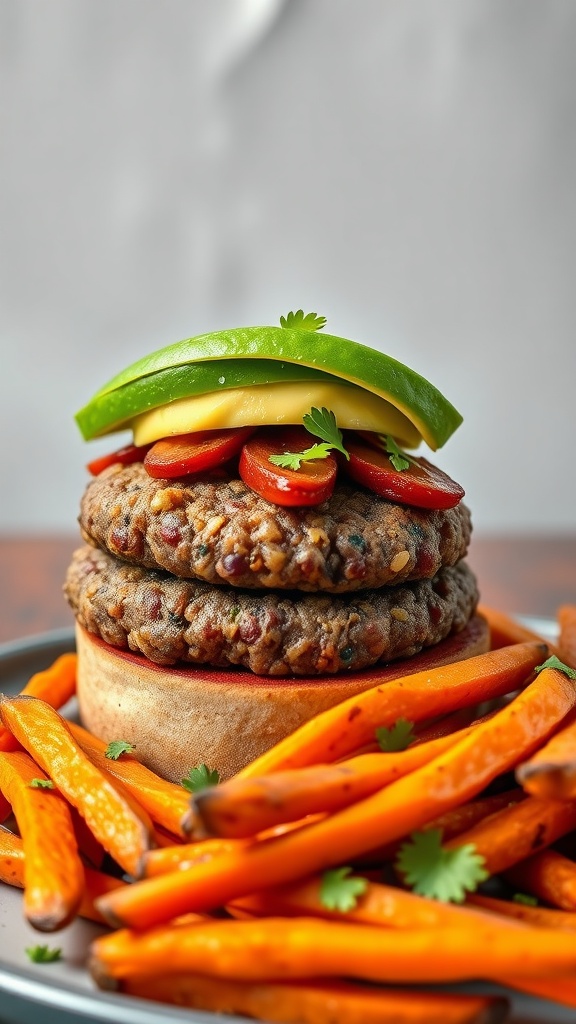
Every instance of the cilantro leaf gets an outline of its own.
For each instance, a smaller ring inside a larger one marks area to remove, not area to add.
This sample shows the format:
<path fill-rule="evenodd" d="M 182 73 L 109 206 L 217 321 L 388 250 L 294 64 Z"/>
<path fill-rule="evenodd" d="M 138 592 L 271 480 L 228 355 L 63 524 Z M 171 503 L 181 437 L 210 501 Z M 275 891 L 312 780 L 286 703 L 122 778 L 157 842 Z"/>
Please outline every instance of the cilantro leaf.
<path fill-rule="evenodd" d="M 187 776 L 181 780 L 181 785 L 188 791 L 192 793 L 197 793 L 211 786 L 219 785 L 220 777 L 218 770 L 212 770 L 205 764 L 201 764 L 196 767 L 192 768 Z"/>
<path fill-rule="evenodd" d="M 352 871 L 352 867 L 347 866 L 326 871 L 322 874 L 320 889 L 320 903 L 329 910 L 337 910 L 343 912 L 348 912 L 356 906 L 358 898 L 367 890 L 368 880 L 362 877 L 349 877 Z"/>
<path fill-rule="evenodd" d="M 312 406 L 311 411 L 303 416 L 303 424 L 307 431 L 315 436 L 319 437 L 331 447 L 336 449 L 342 453 L 349 461 L 349 455 L 344 446 L 342 433 L 337 425 L 335 414 L 330 410 L 324 407 L 320 410 Z"/>
<path fill-rule="evenodd" d="M 418 894 L 444 902 L 460 903 L 464 900 L 466 893 L 474 891 L 489 875 L 484 866 L 484 858 L 478 854 L 473 844 L 468 844 L 449 850 L 442 847 L 442 829 L 430 829 L 413 833 L 408 841 L 401 846 L 396 862 L 396 868 L 403 876 L 407 884 Z"/>
<path fill-rule="evenodd" d="M 319 316 L 314 312 L 306 314 L 301 309 L 294 312 L 289 312 L 286 317 L 280 316 L 280 323 L 283 328 L 311 331 L 316 331 L 320 330 L 325 326 L 327 321 L 325 317 Z"/>
<path fill-rule="evenodd" d="M 572 668 L 561 661 L 556 655 L 552 655 L 542 664 L 536 667 L 534 671 L 538 673 L 546 668 L 554 668 L 566 675 L 570 680 L 576 680 L 576 669 Z"/>
<path fill-rule="evenodd" d="M 38 945 L 26 948 L 26 952 L 30 960 L 35 963 L 50 963 L 58 961 L 62 958 L 62 952 L 61 948 L 51 948 L 47 945 Z"/>
<path fill-rule="evenodd" d="M 403 471 L 408 469 L 411 463 L 417 464 L 415 459 L 410 456 L 399 447 L 391 435 L 378 435 L 384 449 L 388 455 L 393 467 L 398 471 Z"/>
<path fill-rule="evenodd" d="M 312 434 L 321 438 L 323 443 L 317 443 L 304 451 L 297 453 L 285 452 L 281 454 L 269 456 L 269 461 L 275 465 L 297 471 L 300 467 L 302 462 L 326 458 L 329 454 L 331 449 L 335 448 L 345 455 L 346 459 L 349 459 L 349 455 L 344 446 L 342 433 L 338 427 L 334 413 L 326 408 L 318 409 L 312 406 L 311 411 L 303 416 L 303 426 Z"/>
<path fill-rule="evenodd" d="M 400 718 L 390 727 L 383 727 L 375 729 L 376 739 L 382 752 L 399 752 L 405 750 L 410 744 L 414 740 L 413 723 L 406 719 Z"/>
<path fill-rule="evenodd" d="M 34 778 L 30 781 L 29 786 L 31 788 L 38 789 L 42 789 L 49 790 L 54 789 L 54 784 L 52 780 L 48 779 Z"/>
<path fill-rule="evenodd" d="M 118 760 L 122 754 L 131 753 L 136 749 L 135 745 L 123 740 L 116 741 L 111 741 L 108 746 L 105 752 L 105 757 L 114 760 Z"/>
<path fill-rule="evenodd" d="M 517 893 L 513 895 L 512 899 L 515 903 L 528 906 L 538 906 L 538 899 L 534 896 L 528 894 L 522 893 Z"/>
<path fill-rule="evenodd" d="M 314 445 L 300 453 L 290 453 L 286 452 L 282 454 L 269 456 L 269 461 L 282 468 L 286 468 L 294 470 L 298 470 L 303 461 L 310 461 L 315 459 L 326 458 L 330 450 L 330 445 L 322 443 Z"/>

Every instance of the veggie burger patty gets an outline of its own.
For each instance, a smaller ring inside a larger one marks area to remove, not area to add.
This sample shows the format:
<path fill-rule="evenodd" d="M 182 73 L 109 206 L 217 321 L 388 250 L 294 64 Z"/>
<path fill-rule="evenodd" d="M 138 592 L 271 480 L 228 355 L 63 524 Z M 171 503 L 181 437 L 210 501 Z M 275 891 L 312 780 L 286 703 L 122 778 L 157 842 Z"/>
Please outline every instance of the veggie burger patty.
<path fill-rule="evenodd" d="M 292 592 L 258 592 L 176 578 L 170 574 L 130 565 L 87 545 L 76 552 L 66 579 L 66 593 L 79 624 L 115 647 L 138 651 L 156 664 L 171 665 L 181 661 L 223 668 L 239 665 L 257 674 L 273 676 L 327 674 L 364 668 L 414 654 L 466 626 L 478 600 L 475 578 L 465 563 L 443 568 L 431 579 L 338 596 Z"/>
<path fill-rule="evenodd" d="M 200 579 L 212 584 L 246 588 L 296 589 L 337 594 L 434 577 L 443 566 L 455 565 L 466 555 L 471 533 L 471 514 L 463 502 L 445 511 L 395 504 L 367 490 L 339 482 L 330 498 L 314 508 L 284 508 L 265 500 L 230 473 L 221 471 L 221 478 L 189 478 L 171 481 L 150 478 L 140 462 L 123 468 L 117 464 L 94 478 L 88 485 L 81 504 L 80 522 L 84 538 L 118 558 L 146 568 L 166 570 L 178 577 Z"/>

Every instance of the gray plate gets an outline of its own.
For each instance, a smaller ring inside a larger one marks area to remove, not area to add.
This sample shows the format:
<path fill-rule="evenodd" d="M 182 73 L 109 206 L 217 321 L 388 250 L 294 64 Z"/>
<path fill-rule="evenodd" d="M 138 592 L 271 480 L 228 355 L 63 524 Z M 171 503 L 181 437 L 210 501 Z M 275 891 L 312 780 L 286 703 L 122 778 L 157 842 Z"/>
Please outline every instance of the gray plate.
<path fill-rule="evenodd" d="M 97 926 L 79 919 L 55 937 L 48 936 L 48 944 L 62 947 L 63 961 L 48 965 L 34 965 L 27 959 L 26 947 L 46 942 L 46 938 L 33 930 L 23 921 L 20 892 L 7 886 L 0 886 L 0 1024 L 99 1024 L 153 1024 L 176 1021 L 192 1024 L 233 1024 L 245 1019 L 176 1008 L 96 991 L 84 967 L 88 946 L 92 938 L 103 931 Z M 5 692 L 18 692 L 32 673 L 46 667 L 60 654 L 74 649 L 73 633 L 67 629 L 0 646 L 0 689 Z M 511 995 L 513 1011 L 509 1024 L 568 1024 L 576 1019 L 574 1012 L 543 1001 Z M 549 620 L 531 619 L 524 622 L 550 638 L 555 627 Z M 475 991 L 497 991 L 487 986 L 475 986 Z"/>

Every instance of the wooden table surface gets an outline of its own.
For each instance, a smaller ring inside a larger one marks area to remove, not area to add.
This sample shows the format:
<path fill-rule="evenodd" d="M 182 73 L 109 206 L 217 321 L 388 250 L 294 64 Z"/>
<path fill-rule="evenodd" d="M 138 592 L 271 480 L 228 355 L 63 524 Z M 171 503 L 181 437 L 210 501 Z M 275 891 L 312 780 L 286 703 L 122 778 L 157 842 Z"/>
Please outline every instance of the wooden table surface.
<path fill-rule="evenodd" d="M 483 602 L 511 612 L 552 617 L 561 603 L 576 603 L 576 534 L 559 537 L 538 536 L 515 538 L 476 537 L 469 555 L 469 561 L 478 578 Z M 54 536 L 22 535 L 16 536 L 0 535 L 0 642 L 11 641 L 22 637 L 72 625 L 72 615 L 62 595 L 62 583 L 71 553 L 79 541 L 78 535 Z"/>

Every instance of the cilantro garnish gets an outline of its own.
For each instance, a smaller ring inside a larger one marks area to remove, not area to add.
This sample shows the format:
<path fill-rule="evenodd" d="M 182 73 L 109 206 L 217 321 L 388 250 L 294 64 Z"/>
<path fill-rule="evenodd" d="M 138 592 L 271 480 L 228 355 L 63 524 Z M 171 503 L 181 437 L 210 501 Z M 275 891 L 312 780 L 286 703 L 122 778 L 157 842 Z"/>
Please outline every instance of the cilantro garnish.
<path fill-rule="evenodd" d="M 326 871 L 322 874 L 320 889 L 320 903 L 329 910 L 337 910 L 343 912 L 347 912 L 354 909 L 360 896 L 367 890 L 368 880 L 359 876 L 349 877 L 352 871 L 352 867 L 347 866 Z"/>
<path fill-rule="evenodd" d="M 306 314 L 301 309 L 294 312 L 289 312 L 286 317 L 280 316 L 280 323 L 283 328 L 311 331 L 316 331 L 320 330 L 325 326 L 327 321 L 325 317 L 319 316 L 314 312 Z"/>
<path fill-rule="evenodd" d="M 554 668 L 566 675 L 570 680 L 576 680 L 576 669 L 572 668 L 561 661 L 556 655 L 552 655 L 543 663 L 535 668 L 534 672 L 538 673 L 544 669 L 549 668 Z"/>
<path fill-rule="evenodd" d="M 393 466 L 398 471 L 403 471 L 408 469 L 411 463 L 417 465 L 416 460 L 399 447 L 391 435 L 378 435 L 379 439 Z"/>
<path fill-rule="evenodd" d="M 54 784 L 52 780 L 48 779 L 34 778 L 30 781 L 29 786 L 30 788 L 50 790 L 50 789 L 54 789 Z"/>
<path fill-rule="evenodd" d="M 30 960 L 35 963 L 50 963 L 58 961 L 62 958 L 62 952 L 61 948 L 51 948 L 47 945 L 36 945 L 36 946 L 26 948 L 26 952 Z"/>
<path fill-rule="evenodd" d="M 269 456 L 269 461 L 282 468 L 298 470 L 302 462 L 326 458 L 330 451 L 330 445 L 324 443 L 314 445 L 300 453 L 290 453 L 286 452 L 278 455 L 273 455 Z"/>
<path fill-rule="evenodd" d="M 513 895 L 512 899 L 515 903 L 528 906 L 538 906 L 538 899 L 531 895 L 523 893 L 517 893 Z"/>
<path fill-rule="evenodd" d="M 136 749 L 135 745 L 123 740 L 116 741 L 112 741 L 109 743 L 105 753 L 106 758 L 114 760 L 118 760 L 122 754 L 131 753 Z"/>
<path fill-rule="evenodd" d="M 192 793 L 197 793 L 211 786 L 219 785 L 220 777 L 219 773 L 216 769 L 212 770 L 205 764 L 201 764 L 191 769 L 186 777 L 181 780 L 181 785 L 188 791 Z"/>
<path fill-rule="evenodd" d="M 299 453 L 286 453 L 269 456 L 269 461 L 278 466 L 298 471 L 302 462 L 326 458 L 332 448 L 340 451 L 349 460 L 349 455 L 344 446 L 342 433 L 338 427 L 334 413 L 326 408 L 319 409 L 312 407 L 309 413 L 305 414 L 303 418 L 303 424 L 307 431 L 315 436 L 320 437 L 323 443 L 318 443 Z"/>
<path fill-rule="evenodd" d="M 447 849 L 442 846 L 442 829 L 430 829 L 413 833 L 408 841 L 401 846 L 395 865 L 409 886 L 418 894 L 444 902 L 460 903 L 465 899 L 466 893 L 474 891 L 480 883 L 490 876 L 484 866 L 484 858 L 478 854 L 473 844 L 468 844 L 452 849 Z"/>
<path fill-rule="evenodd" d="M 413 723 L 408 720 L 400 717 L 391 727 L 383 727 L 375 729 L 376 739 L 380 748 L 384 752 L 399 752 L 404 750 L 414 741 Z"/>

